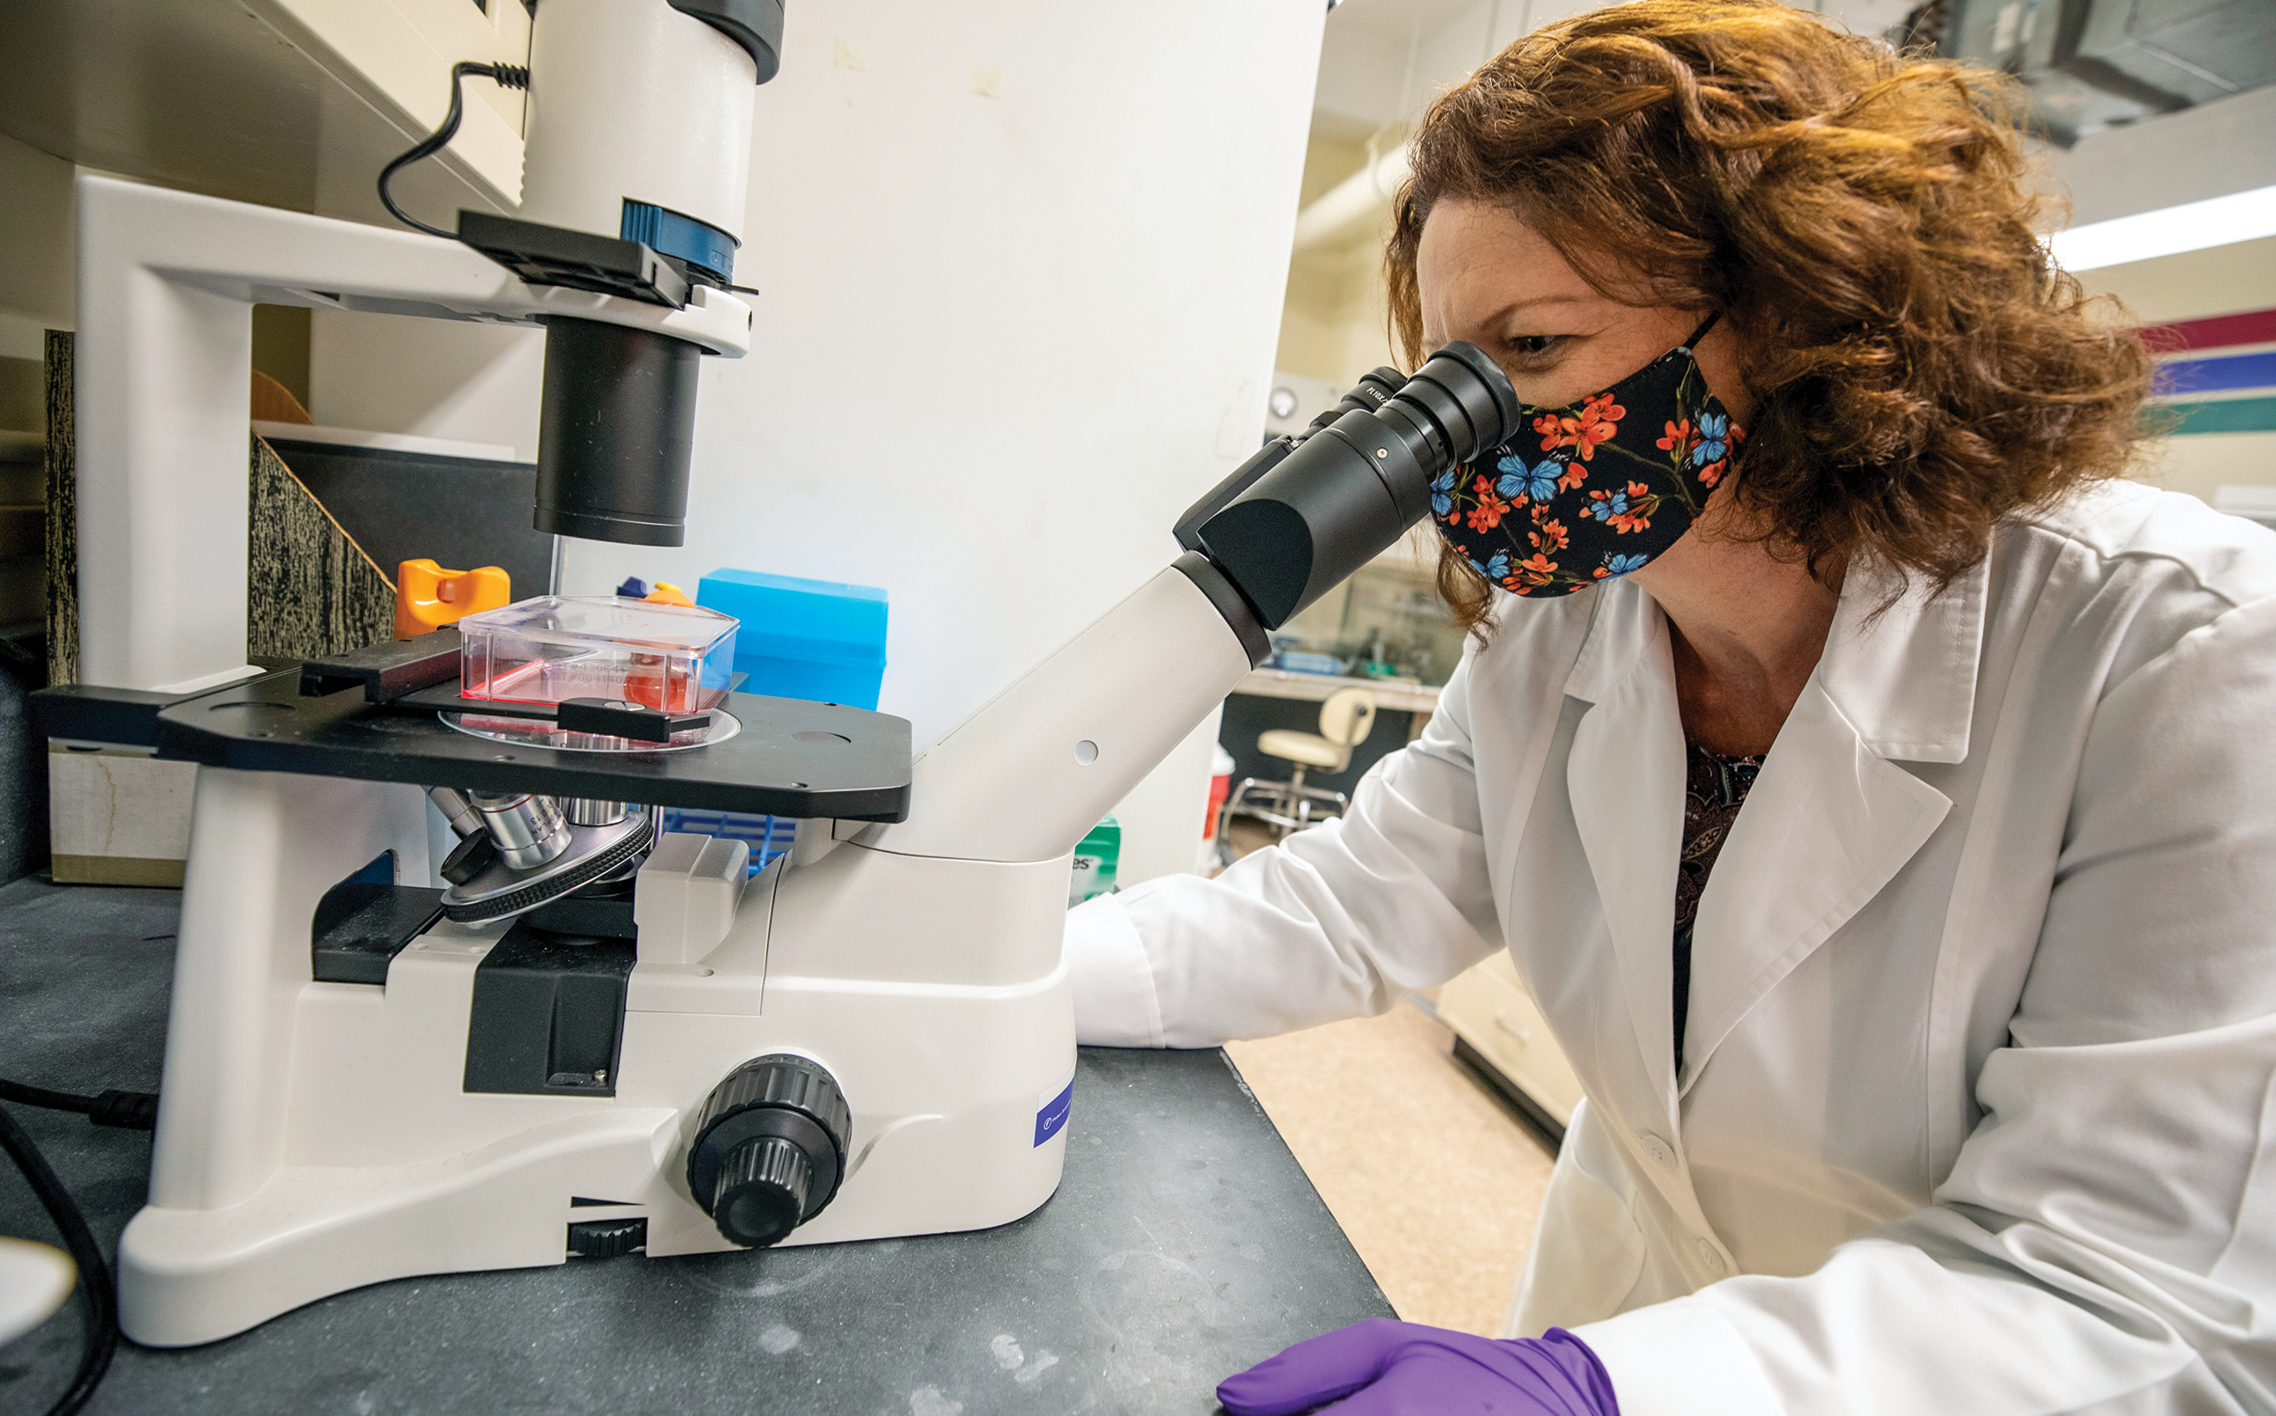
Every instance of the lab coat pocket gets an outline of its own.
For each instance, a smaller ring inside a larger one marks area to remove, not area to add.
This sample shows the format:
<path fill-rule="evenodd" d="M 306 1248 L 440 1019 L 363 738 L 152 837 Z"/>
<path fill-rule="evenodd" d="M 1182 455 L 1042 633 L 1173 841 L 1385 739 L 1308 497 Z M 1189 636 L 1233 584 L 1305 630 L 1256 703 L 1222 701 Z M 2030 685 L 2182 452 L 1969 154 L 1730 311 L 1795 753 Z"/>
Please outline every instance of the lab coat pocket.
<path fill-rule="evenodd" d="M 1613 1184 L 1591 1172 L 1599 1159 L 1619 1168 L 1619 1157 L 1592 1134 L 1585 1100 L 1577 1109 L 1549 1185 L 1522 1282 L 1503 1335 L 1535 1337 L 1551 1326 L 1574 1327 L 1614 1315 L 1637 1283 L 1645 1263 L 1645 1238 L 1628 1202 Z"/>

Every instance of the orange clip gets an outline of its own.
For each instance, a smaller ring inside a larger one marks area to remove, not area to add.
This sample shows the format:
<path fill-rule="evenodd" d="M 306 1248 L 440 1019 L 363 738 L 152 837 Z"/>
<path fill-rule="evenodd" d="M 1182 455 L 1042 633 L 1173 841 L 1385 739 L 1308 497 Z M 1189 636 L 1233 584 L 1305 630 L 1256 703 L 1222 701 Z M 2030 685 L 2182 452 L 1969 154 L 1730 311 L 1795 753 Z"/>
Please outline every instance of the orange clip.
<path fill-rule="evenodd" d="M 398 573 L 395 625 L 395 638 L 407 639 L 453 623 L 467 615 L 504 606 L 512 601 L 509 573 L 494 565 L 463 572 L 444 569 L 429 558 L 401 562 Z"/>
<path fill-rule="evenodd" d="M 695 601 L 689 597 L 682 588 L 672 583 L 659 581 L 652 592 L 644 598 L 644 603 L 657 603 L 692 608 L 697 607 Z"/>

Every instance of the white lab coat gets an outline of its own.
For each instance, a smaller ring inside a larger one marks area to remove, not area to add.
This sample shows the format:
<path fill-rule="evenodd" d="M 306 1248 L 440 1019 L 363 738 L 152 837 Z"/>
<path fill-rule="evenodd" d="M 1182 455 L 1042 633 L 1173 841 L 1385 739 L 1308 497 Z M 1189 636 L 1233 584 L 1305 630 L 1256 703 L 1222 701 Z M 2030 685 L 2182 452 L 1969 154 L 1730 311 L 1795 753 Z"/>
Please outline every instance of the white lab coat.
<path fill-rule="evenodd" d="M 1627 581 L 1549 602 L 1505 602 L 1500 636 L 1462 663 L 1422 739 L 1368 774 L 1347 817 L 1245 859 L 1216 880 L 1172 876 L 1088 904 L 1069 917 L 1080 1037 L 1118 1045 L 1199 1046 L 1378 1011 L 1506 946 L 1586 1089 L 1553 1178 L 1511 1330 L 1574 1327 L 1608 1365 L 1625 1415 L 1784 1412 L 1838 1414 L 2276 1411 L 2276 535 L 2182 497 L 2117 483 L 2001 528 L 1986 562 L 1940 595 L 1913 594 L 1875 615 L 1890 582 L 1853 570 L 1826 646 L 1723 848 L 1697 913 L 1685 1058 L 1672 1058 L 1671 933 L 1685 758 L 1664 616 Z"/>

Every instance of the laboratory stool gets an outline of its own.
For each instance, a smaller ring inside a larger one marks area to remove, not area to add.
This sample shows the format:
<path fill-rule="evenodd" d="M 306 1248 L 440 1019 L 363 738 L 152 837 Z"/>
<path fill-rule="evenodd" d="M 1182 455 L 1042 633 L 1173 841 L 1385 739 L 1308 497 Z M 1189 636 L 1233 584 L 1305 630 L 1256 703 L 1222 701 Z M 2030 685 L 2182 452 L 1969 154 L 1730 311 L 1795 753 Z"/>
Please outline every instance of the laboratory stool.
<path fill-rule="evenodd" d="M 1354 747 L 1368 737 L 1377 709 L 1370 689 L 1354 687 L 1336 691 L 1321 704 L 1318 734 L 1279 729 L 1263 732 L 1257 740 L 1260 752 L 1292 762 L 1290 780 L 1245 778 L 1233 789 L 1223 810 L 1226 818 L 1238 815 L 1259 819 L 1273 828 L 1277 838 L 1309 827 L 1330 816 L 1340 816 L 1350 805 L 1346 794 L 1304 785 L 1307 769 L 1336 773 L 1348 768 Z"/>

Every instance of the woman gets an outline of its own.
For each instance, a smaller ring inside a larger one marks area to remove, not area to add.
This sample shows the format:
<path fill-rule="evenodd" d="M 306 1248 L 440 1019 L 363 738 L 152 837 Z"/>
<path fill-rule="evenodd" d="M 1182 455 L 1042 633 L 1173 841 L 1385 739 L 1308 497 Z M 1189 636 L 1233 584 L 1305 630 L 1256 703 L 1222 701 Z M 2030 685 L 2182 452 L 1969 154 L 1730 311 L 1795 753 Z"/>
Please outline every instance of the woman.
<path fill-rule="evenodd" d="M 1421 740 L 1368 774 L 1347 817 L 1247 858 L 1214 881 L 1171 877 L 1087 905 L 1069 918 L 1080 1036 L 1090 1043 L 1196 1047 L 1380 1011 L 1506 947 L 1587 1089 L 1559 1160 L 1506 1342 L 1380 1322 L 1305 1342 L 1220 1389 L 1232 1412 L 1381 1411 L 1971 1413 L 2276 1410 L 2276 539 L 2191 500 L 2125 482 L 2148 368 L 2141 344 L 2044 264 L 1998 79 L 1896 54 L 1778 5 L 1643 0 L 1555 24 L 1518 42 L 1429 110 L 1387 255 L 1395 321 L 1410 356 L 1459 338 L 1494 355 L 1529 406 L 1525 435 L 1438 486 L 1442 590 L 1476 639 Z"/>

